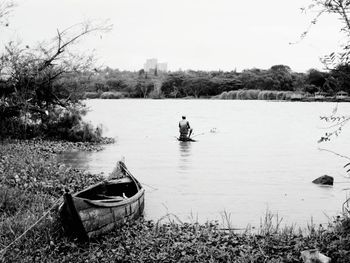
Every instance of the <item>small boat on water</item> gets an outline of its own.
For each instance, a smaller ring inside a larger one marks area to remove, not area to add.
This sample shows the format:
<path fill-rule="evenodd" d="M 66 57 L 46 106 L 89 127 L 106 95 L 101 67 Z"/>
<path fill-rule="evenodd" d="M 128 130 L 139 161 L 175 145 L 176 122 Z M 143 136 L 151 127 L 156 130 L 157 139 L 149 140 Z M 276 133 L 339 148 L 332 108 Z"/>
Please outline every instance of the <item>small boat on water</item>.
<path fill-rule="evenodd" d="M 178 141 L 186 142 L 190 141 L 191 142 L 195 142 L 197 141 L 191 138 L 187 137 L 188 138 L 177 138 Z"/>
<path fill-rule="evenodd" d="M 145 190 L 142 186 L 129 171 L 123 162 L 119 161 L 116 167 L 108 179 L 74 194 L 65 193 L 64 197 L 64 201 L 59 207 L 60 216 L 65 233 L 69 236 L 75 237 L 81 240 L 87 240 L 93 238 L 110 231 L 128 221 L 138 218 L 143 214 L 144 206 L 144 194 Z"/>

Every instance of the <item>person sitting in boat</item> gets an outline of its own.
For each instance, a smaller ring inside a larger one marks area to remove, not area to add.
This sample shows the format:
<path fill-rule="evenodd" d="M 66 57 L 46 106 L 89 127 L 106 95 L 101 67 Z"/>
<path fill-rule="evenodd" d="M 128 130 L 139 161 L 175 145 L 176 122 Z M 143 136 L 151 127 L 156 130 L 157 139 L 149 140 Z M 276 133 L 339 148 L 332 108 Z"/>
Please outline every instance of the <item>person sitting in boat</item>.
<path fill-rule="evenodd" d="M 179 124 L 180 140 L 185 140 L 189 138 L 190 138 L 191 134 L 192 134 L 192 130 L 188 121 L 187 119 L 186 121 L 186 116 L 182 116 L 182 120 L 180 120 Z"/>

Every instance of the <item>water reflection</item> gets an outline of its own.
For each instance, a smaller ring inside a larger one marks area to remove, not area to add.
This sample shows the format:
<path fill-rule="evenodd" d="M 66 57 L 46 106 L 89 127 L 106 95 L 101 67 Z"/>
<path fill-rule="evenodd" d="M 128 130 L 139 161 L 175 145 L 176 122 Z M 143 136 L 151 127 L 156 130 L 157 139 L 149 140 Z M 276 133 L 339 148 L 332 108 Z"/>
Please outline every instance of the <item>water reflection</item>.
<path fill-rule="evenodd" d="M 179 163 L 178 165 L 179 171 L 183 172 L 189 170 L 189 168 L 191 164 L 191 155 L 192 157 L 191 151 L 192 143 L 190 142 L 184 142 L 180 141 L 179 144 L 179 154 L 180 152 L 179 159 Z"/>

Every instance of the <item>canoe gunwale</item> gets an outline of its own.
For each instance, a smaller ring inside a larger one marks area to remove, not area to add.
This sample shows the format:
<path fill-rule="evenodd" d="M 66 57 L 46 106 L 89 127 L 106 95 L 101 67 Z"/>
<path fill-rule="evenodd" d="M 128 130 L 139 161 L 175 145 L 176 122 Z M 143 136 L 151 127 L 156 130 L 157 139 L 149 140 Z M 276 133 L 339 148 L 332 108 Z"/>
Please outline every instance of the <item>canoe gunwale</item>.
<path fill-rule="evenodd" d="M 86 188 L 78 192 L 73 194 L 72 196 L 77 198 L 86 199 L 84 198 L 79 197 L 77 196 L 85 192 L 90 191 L 90 190 L 95 188 L 101 185 L 104 185 L 109 184 L 107 185 L 122 183 L 131 183 L 133 182 L 131 178 L 129 177 L 124 177 L 126 178 L 122 178 L 109 180 L 106 179 L 93 185 Z"/>

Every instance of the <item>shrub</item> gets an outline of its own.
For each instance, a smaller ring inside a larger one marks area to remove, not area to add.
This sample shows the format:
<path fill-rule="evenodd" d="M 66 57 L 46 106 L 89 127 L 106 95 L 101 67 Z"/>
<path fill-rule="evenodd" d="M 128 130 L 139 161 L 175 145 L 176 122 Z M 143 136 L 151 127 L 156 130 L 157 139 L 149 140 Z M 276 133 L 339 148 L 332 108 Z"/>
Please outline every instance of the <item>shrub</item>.
<path fill-rule="evenodd" d="M 286 96 L 286 92 L 278 92 L 276 96 L 276 99 L 279 100 L 285 100 Z"/>
<path fill-rule="evenodd" d="M 101 94 L 97 92 L 85 92 L 84 97 L 84 98 L 91 99 L 99 98 Z"/>
<path fill-rule="evenodd" d="M 244 98 L 245 94 L 244 96 L 245 92 L 244 90 L 238 90 L 237 92 L 236 99 L 243 100 L 241 99 L 245 99 Z"/>
<path fill-rule="evenodd" d="M 0 138 L 24 139 L 28 139 L 36 137 L 51 138 L 75 141 L 83 141 L 102 142 L 102 131 L 101 127 L 94 128 L 91 124 L 86 123 L 82 121 L 82 117 L 86 114 L 86 107 L 80 103 L 71 103 L 64 107 L 57 105 L 48 107 L 46 111 L 32 112 L 27 111 L 27 112 L 20 111 L 18 115 L 0 118 Z"/>
<path fill-rule="evenodd" d="M 265 91 L 261 91 L 258 96 L 258 99 L 261 100 L 276 100 L 277 98 L 277 91 L 273 91 L 267 90 Z"/>
<path fill-rule="evenodd" d="M 102 139 L 102 127 L 98 126 L 99 127 L 94 128 L 92 124 L 82 121 L 82 116 L 86 114 L 86 110 L 84 106 L 75 104 L 68 108 L 58 107 L 50 111 L 49 117 L 44 126 L 45 134 L 50 137 L 72 141 L 84 141 L 97 142 Z"/>
<path fill-rule="evenodd" d="M 240 90 L 238 94 L 239 98 L 239 99 L 248 100 L 257 100 L 258 98 L 258 94 L 261 92 L 258 90 Z"/>
<path fill-rule="evenodd" d="M 149 98 L 156 99 L 162 99 L 164 98 L 164 94 L 160 91 L 154 90 L 149 93 Z"/>
<path fill-rule="evenodd" d="M 257 100 L 258 98 L 258 96 L 260 92 L 260 90 L 246 90 L 245 94 L 245 98 L 249 100 Z"/>
<path fill-rule="evenodd" d="M 217 98 L 220 99 L 228 99 L 228 94 L 225 90 L 224 92 L 218 95 Z"/>
<path fill-rule="evenodd" d="M 124 93 L 118 92 L 112 92 L 108 91 L 110 92 L 103 92 L 100 97 L 102 99 L 119 99 L 124 97 L 123 94 Z"/>
<path fill-rule="evenodd" d="M 81 122 L 76 125 L 70 129 L 67 130 L 67 135 L 65 138 L 71 141 L 77 142 L 80 141 L 99 142 L 101 139 L 102 131 L 102 127 L 100 126 L 94 128 L 92 124 L 84 122 Z"/>
<path fill-rule="evenodd" d="M 227 95 L 227 99 L 237 99 L 237 91 L 229 91 Z"/>

